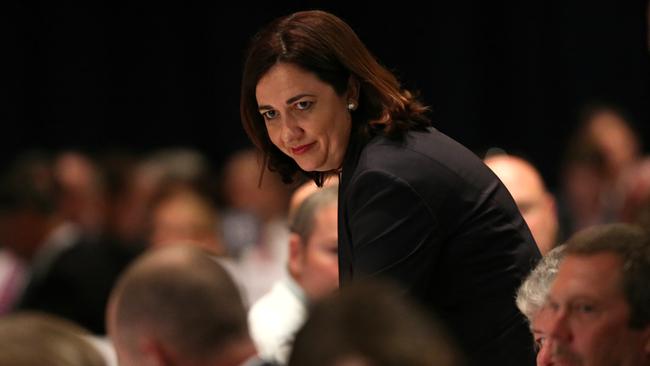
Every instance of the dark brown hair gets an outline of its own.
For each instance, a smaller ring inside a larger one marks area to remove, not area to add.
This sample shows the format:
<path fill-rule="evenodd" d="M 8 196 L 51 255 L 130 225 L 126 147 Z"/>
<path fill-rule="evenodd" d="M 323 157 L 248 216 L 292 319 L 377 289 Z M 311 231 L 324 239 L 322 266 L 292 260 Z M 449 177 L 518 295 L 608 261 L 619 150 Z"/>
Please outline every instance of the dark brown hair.
<path fill-rule="evenodd" d="M 376 279 L 355 282 L 314 304 L 310 310 L 310 314 L 306 322 L 296 335 L 288 365 L 332 366 L 347 360 L 360 360 L 366 365 L 389 366 L 423 366 L 427 365 L 452 366 L 461 364 L 461 359 L 456 346 L 435 316 L 427 312 L 405 294 L 396 284 Z"/>
<path fill-rule="evenodd" d="M 318 186 L 322 186 L 323 172 L 303 172 L 292 159 L 281 152 L 269 139 L 263 119 L 259 112 L 255 91 L 258 82 L 271 67 L 278 63 L 290 63 L 315 74 L 319 79 L 328 84 L 340 95 L 346 92 L 350 79 L 354 77 L 359 83 L 358 109 L 352 112 L 353 129 L 351 139 L 369 138 L 379 134 L 398 139 L 408 130 L 416 129 L 423 130 L 430 124 L 425 115 L 426 109 L 408 90 L 404 90 L 395 76 L 378 62 L 348 25 L 338 17 L 323 11 L 302 11 L 277 19 L 256 34 L 251 41 L 244 66 L 241 91 L 240 110 L 243 127 L 254 144 L 263 152 L 265 165 L 272 171 L 278 171 L 285 183 L 293 182 L 297 171 L 314 180 Z"/>

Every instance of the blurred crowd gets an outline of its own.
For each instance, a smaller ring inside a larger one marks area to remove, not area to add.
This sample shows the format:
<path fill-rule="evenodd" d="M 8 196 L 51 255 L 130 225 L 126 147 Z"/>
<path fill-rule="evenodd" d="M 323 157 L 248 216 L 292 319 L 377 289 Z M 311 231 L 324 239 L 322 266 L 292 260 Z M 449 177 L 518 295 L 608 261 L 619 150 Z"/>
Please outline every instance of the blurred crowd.
<path fill-rule="evenodd" d="M 91 154 L 81 151 L 26 151 L 15 157 L 0 179 L 0 365 L 95 365 L 120 363 L 125 365 L 188 364 L 244 365 L 269 364 L 321 365 L 459 365 L 460 355 L 439 325 L 422 315 L 416 305 L 401 299 L 391 284 L 355 285 L 338 292 L 336 180 L 328 181 L 323 190 L 306 181 L 285 186 L 274 172 L 264 171 L 255 150 L 242 150 L 231 155 L 223 166 L 212 166 L 201 152 L 187 148 L 168 148 L 137 155 L 118 150 Z M 650 158 L 643 155 L 642 143 L 624 114 L 610 105 L 596 105 L 585 108 L 578 127 L 566 150 L 557 191 L 552 193 L 532 161 L 502 151 L 488 154 L 484 161 L 507 186 L 544 256 L 584 229 L 612 223 L 631 223 L 650 230 Z M 49 364 L 34 356 L 20 356 L 19 348 L 26 343 L 38 348 Z M 520 309 L 531 319 L 535 313 L 522 302 Z M 75 350 L 55 363 L 61 349 Z"/>

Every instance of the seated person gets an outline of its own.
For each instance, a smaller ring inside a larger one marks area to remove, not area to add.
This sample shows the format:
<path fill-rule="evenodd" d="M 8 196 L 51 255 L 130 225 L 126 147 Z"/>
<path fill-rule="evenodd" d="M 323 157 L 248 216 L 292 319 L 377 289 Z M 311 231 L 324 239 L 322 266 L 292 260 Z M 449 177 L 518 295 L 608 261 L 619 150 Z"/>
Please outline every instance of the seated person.
<path fill-rule="evenodd" d="M 289 362 L 289 366 L 414 366 L 428 365 L 443 366 L 461 365 L 456 347 L 451 343 L 450 339 L 428 312 L 426 313 L 400 290 L 386 282 L 369 282 L 359 281 L 348 286 L 320 301 L 312 308 L 308 319 L 296 336 Z"/>
<path fill-rule="evenodd" d="M 89 332 L 72 322 L 54 315 L 32 312 L 17 312 L 0 318 L 0 365 L 23 366 L 103 366 L 107 365 L 99 350 L 92 345 Z"/>
<path fill-rule="evenodd" d="M 561 263 L 556 277 L 550 289 L 545 319 L 552 362 L 556 365 L 628 365 L 645 366 L 650 365 L 650 272 L 650 238 L 641 228 L 624 224 L 612 224 L 587 229 L 576 234 L 566 243 L 565 256 Z"/>
<path fill-rule="evenodd" d="M 288 269 L 289 275 L 274 284 L 271 290 L 257 301 L 251 308 L 249 314 L 249 323 L 252 336 L 262 358 L 284 364 L 287 360 L 294 334 L 305 320 L 307 304 L 328 294 L 338 287 L 337 222 L 337 186 L 333 185 L 316 191 L 306 197 L 296 210 L 291 212 L 290 227 Z M 304 191 L 310 189 L 306 187 L 296 192 L 296 196 L 302 196 Z"/>
<path fill-rule="evenodd" d="M 527 318 L 530 324 L 532 334 L 537 350 L 537 366 L 546 366 L 554 364 L 550 360 L 550 348 L 548 342 L 546 342 L 548 335 L 544 325 L 547 314 L 545 307 L 546 299 L 551 285 L 557 273 L 560 262 L 564 254 L 564 246 L 558 246 L 546 254 L 525 280 L 517 292 L 516 301 L 518 308 Z"/>
<path fill-rule="evenodd" d="M 108 308 L 108 328 L 110 337 L 116 349 L 119 364 L 123 366 L 148 365 L 191 365 L 195 366 L 258 365 L 255 347 L 249 336 L 246 320 L 246 312 L 238 289 L 225 270 L 203 250 L 191 245 L 183 246 L 170 245 L 154 249 L 140 258 L 123 274 L 111 295 Z"/>
<path fill-rule="evenodd" d="M 512 196 L 529 228 L 542 255 L 547 253 L 557 245 L 558 229 L 559 224 L 555 198 L 547 190 L 541 175 L 531 163 L 521 158 L 504 154 L 488 156 L 484 161 L 489 168 L 496 174 L 506 187 Z"/>

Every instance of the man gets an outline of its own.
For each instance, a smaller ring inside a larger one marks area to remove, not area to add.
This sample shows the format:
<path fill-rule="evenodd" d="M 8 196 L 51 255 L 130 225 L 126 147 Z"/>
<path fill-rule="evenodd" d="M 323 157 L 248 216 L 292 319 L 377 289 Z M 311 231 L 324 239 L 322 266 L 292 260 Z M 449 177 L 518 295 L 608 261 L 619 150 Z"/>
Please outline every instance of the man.
<path fill-rule="evenodd" d="M 338 287 L 337 196 L 338 187 L 334 185 L 318 190 L 307 196 L 290 217 L 290 228 L 288 270 L 290 276 L 275 283 L 272 289 L 253 305 L 249 313 L 249 322 L 252 336 L 262 357 L 282 364 L 286 363 L 295 332 L 304 323 L 307 303 L 317 300 L 330 293 Z M 297 190 L 295 197 L 302 197 L 309 186 Z"/>
<path fill-rule="evenodd" d="M 602 365 L 637 366 L 650 365 L 650 258 L 650 244 L 648 236 L 639 228 L 621 223 L 588 229 L 579 233 L 568 241 L 564 258 L 560 266 L 556 279 L 551 288 L 547 308 L 546 325 L 554 364 L 591 366 Z"/>
<path fill-rule="evenodd" d="M 225 249 L 221 239 L 221 228 L 218 221 L 219 216 L 216 208 L 206 194 L 190 184 L 174 183 L 162 188 L 157 197 L 152 200 L 150 218 L 151 225 L 150 230 L 149 245 L 156 247 L 182 242 L 190 243 L 199 246 L 215 256 L 221 256 L 225 254 Z"/>
<path fill-rule="evenodd" d="M 92 338 L 87 330 L 75 323 L 55 315 L 36 312 L 17 312 L 0 317 L 0 365 L 25 366 L 110 366 L 91 342 Z"/>
<path fill-rule="evenodd" d="M 105 334 L 105 310 L 109 294 L 120 272 L 135 255 L 134 250 L 117 244 L 100 234 L 102 212 L 89 213 L 92 208 L 97 210 L 102 193 L 97 191 L 100 186 L 99 173 L 88 159 L 80 155 L 72 159 L 84 160 L 73 163 L 64 162 L 70 158 L 65 154 L 55 159 L 47 153 L 27 152 L 17 157 L 0 179 L 0 245 L 4 246 L 0 252 L 0 313 L 15 310 L 30 310 L 53 314 L 75 322 L 97 335 Z"/>
<path fill-rule="evenodd" d="M 520 158 L 504 154 L 488 156 L 484 162 L 500 179 L 513 197 L 537 244 L 542 255 L 545 254 L 557 245 L 558 221 L 555 200 L 553 196 L 547 191 L 541 176 L 532 164 Z"/>
<path fill-rule="evenodd" d="M 536 358 L 537 366 L 548 366 L 553 365 L 550 355 L 548 336 L 545 325 L 547 322 L 548 312 L 545 306 L 550 287 L 557 273 L 559 266 L 564 255 L 565 246 L 561 245 L 553 249 L 546 254 L 531 273 L 527 277 L 517 291 L 516 300 L 517 306 L 522 313 L 527 317 L 537 350 L 537 356 Z"/>
<path fill-rule="evenodd" d="M 48 277 L 53 265 L 62 253 L 82 242 L 82 233 L 78 226 L 66 219 L 60 210 L 61 187 L 55 177 L 52 165 L 52 159 L 49 155 L 37 152 L 27 152 L 16 158 L 0 178 L 0 315 L 20 308 L 24 308 L 56 313 L 65 317 L 69 315 L 44 302 L 42 294 L 47 291 L 53 292 L 57 289 L 44 289 L 42 285 L 44 279 Z"/>
<path fill-rule="evenodd" d="M 393 283 L 377 278 L 355 282 L 320 300 L 311 308 L 309 318 L 297 334 L 295 343 L 288 366 L 373 366 L 384 365 L 417 366 L 431 365 L 440 366 L 455 366 L 464 364 L 456 346 L 438 319 L 432 317 Z"/>
<path fill-rule="evenodd" d="M 111 296 L 108 309 L 108 327 L 110 336 L 115 346 L 120 365 L 164 365 L 221 366 L 258 365 L 255 347 L 249 336 L 246 321 L 246 312 L 240 294 L 232 280 L 223 268 L 198 247 L 189 246 L 167 246 L 152 250 L 134 263 L 122 276 Z"/>

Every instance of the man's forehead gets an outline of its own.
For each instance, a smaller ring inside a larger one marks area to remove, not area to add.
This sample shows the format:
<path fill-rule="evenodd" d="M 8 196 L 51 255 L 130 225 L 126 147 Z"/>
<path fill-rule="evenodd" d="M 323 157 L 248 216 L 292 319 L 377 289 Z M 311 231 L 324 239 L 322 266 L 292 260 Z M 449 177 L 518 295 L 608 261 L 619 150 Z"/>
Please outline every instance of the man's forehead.
<path fill-rule="evenodd" d="M 558 274 L 550 290 L 550 297 L 557 299 L 558 296 L 570 295 L 606 295 L 610 296 L 622 294 L 620 286 L 622 260 L 616 254 L 608 252 L 599 253 L 586 255 L 578 254 L 567 254 L 560 265 Z"/>

